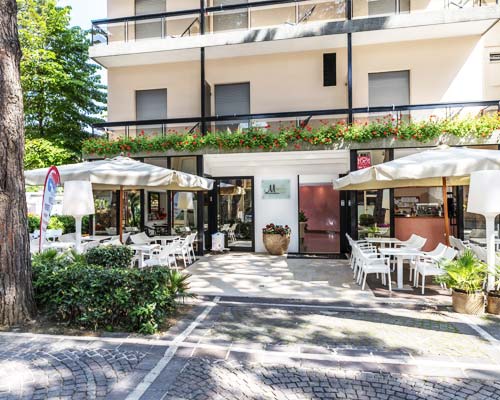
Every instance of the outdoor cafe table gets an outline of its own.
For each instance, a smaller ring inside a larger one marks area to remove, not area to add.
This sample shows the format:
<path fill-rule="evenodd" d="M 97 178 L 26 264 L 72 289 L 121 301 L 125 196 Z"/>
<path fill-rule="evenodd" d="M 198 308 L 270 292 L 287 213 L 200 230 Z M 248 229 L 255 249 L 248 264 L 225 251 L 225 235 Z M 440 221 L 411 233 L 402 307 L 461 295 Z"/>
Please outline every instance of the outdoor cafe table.
<path fill-rule="evenodd" d="M 80 239 L 83 241 L 88 241 L 88 242 L 92 241 L 96 241 L 103 242 L 111 239 L 111 236 L 98 236 L 92 235 L 94 236 L 84 236 Z"/>
<path fill-rule="evenodd" d="M 396 258 L 397 262 L 397 289 L 404 290 L 403 277 L 403 263 L 405 259 L 411 259 L 423 254 L 422 252 L 414 249 L 406 248 L 380 248 L 379 251 L 382 255 Z"/>
<path fill-rule="evenodd" d="M 144 256 L 146 255 L 150 255 L 152 251 L 158 250 L 160 249 L 160 245 L 156 244 L 148 245 L 150 244 L 132 244 L 128 246 L 135 251 L 138 257 L 138 264 L 139 268 L 143 268 L 144 264 Z"/>
<path fill-rule="evenodd" d="M 172 242 L 180 238 L 180 236 L 154 236 L 152 239 L 157 242 L 159 241 L 162 246 L 167 246 L 165 245 L 169 242 Z"/>
<path fill-rule="evenodd" d="M 486 238 L 470 238 L 470 242 L 471 242 L 480 246 L 485 247 L 486 247 L 487 243 Z M 495 245 L 497 252 L 500 248 L 500 239 L 496 237 L 495 241 Z"/>
<path fill-rule="evenodd" d="M 381 248 L 389 247 L 393 247 L 393 245 L 402 243 L 400 239 L 395 238 L 379 237 L 369 237 L 365 239 L 368 243 L 370 243 L 379 244 Z"/>

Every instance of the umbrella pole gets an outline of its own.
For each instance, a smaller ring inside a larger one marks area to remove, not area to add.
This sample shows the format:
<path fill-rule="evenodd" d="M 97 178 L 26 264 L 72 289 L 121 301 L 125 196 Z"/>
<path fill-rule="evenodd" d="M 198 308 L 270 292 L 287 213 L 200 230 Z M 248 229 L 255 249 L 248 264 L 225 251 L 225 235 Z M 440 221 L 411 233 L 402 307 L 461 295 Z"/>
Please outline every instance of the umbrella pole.
<path fill-rule="evenodd" d="M 119 235 L 120 242 L 122 242 L 123 236 L 123 209 L 124 205 L 123 190 L 123 186 L 120 186 L 119 199 L 119 219 L 118 223 Z"/>
<path fill-rule="evenodd" d="M 446 177 L 443 177 L 442 180 L 443 205 L 444 218 L 445 230 L 445 244 L 450 247 L 450 225 L 448 209 L 447 192 L 447 182 Z"/>

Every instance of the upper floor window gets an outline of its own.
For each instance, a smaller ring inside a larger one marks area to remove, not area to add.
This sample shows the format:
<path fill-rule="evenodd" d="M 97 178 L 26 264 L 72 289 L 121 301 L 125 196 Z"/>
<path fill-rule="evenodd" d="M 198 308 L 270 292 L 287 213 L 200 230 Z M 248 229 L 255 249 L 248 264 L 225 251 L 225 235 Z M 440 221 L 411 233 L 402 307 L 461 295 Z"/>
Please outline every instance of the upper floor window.
<path fill-rule="evenodd" d="M 167 89 L 155 89 L 153 90 L 140 90 L 136 91 L 136 119 L 140 121 L 148 120 L 165 119 L 167 118 Z"/>
<path fill-rule="evenodd" d="M 250 83 L 238 83 L 236 84 L 221 84 L 215 85 L 215 111 L 216 115 L 243 115 L 250 114 Z M 235 121 L 234 123 L 228 122 L 222 122 L 217 124 L 218 128 L 222 130 L 229 129 L 231 130 L 240 128 L 244 129 L 249 127 L 249 121 Z"/>
<path fill-rule="evenodd" d="M 162 36 L 162 31 L 163 29 L 161 20 L 140 20 L 135 22 L 135 35 L 136 39 L 158 38 Z M 145 15 L 166 12 L 166 0 L 135 0 L 135 15 Z"/>
<path fill-rule="evenodd" d="M 369 106 L 371 107 L 397 105 L 406 105 L 410 104 L 410 98 L 409 73 L 408 69 L 403 71 L 395 71 L 369 74 Z"/>
<path fill-rule="evenodd" d="M 368 15 L 381 15 L 399 13 L 405 13 L 410 11 L 410 0 L 368 0 Z"/>
<path fill-rule="evenodd" d="M 328 53 L 323 55 L 323 84 L 325 87 L 332 86 L 336 86 L 337 82 L 336 69 L 336 53 Z"/>

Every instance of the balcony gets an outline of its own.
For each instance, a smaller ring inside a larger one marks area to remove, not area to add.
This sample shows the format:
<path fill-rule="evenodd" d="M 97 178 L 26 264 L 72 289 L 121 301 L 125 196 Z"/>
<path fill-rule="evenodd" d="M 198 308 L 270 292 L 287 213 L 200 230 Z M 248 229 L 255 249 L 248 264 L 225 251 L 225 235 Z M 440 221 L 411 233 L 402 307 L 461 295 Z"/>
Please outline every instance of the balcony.
<path fill-rule="evenodd" d="M 223 116 L 212 116 L 205 118 L 183 118 L 149 121 L 127 121 L 103 123 L 94 125 L 94 134 L 97 139 L 92 139 L 84 145 L 84 151 L 90 159 L 130 152 L 136 156 L 225 153 L 238 153 L 256 151 L 282 151 L 416 147 L 432 146 L 444 142 L 450 144 L 495 144 L 499 143 L 500 119 L 500 103 L 496 100 L 475 102 L 426 104 L 352 109 L 353 123 L 349 124 L 349 109 L 343 109 Z"/>
<path fill-rule="evenodd" d="M 353 0 L 262 0 L 248 3 L 212 6 L 203 10 L 197 9 L 179 10 L 158 14 L 131 16 L 93 21 L 91 57 L 106 67 L 135 65 L 194 60 L 199 58 L 199 47 L 214 48 L 213 57 L 222 58 L 235 54 L 258 53 L 260 49 L 251 49 L 251 43 L 269 42 L 268 51 L 284 51 L 308 49 L 315 38 L 320 42 L 332 40 L 330 35 L 336 35 L 334 42 L 344 43 L 341 35 L 350 32 L 358 36 L 355 45 L 393 41 L 402 36 L 414 39 L 482 34 L 491 26 L 492 22 L 500 18 L 500 7 L 496 6 L 497 0 Z"/>

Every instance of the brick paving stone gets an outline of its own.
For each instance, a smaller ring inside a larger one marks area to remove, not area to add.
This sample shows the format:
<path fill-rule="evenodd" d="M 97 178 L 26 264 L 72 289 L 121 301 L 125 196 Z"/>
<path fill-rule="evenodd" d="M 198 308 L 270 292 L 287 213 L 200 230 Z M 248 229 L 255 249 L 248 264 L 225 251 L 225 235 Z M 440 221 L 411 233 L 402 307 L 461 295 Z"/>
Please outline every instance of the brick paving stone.
<path fill-rule="evenodd" d="M 331 398 L 379 400 L 390 399 L 424 400 L 433 399 L 500 399 L 500 393 L 497 388 L 498 382 L 461 379 L 420 377 L 399 374 L 353 372 L 336 368 L 313 369 L 289 367 L 282 365 L 237 364 L 201 358 L 190 358 L 177 377 L 173 386 L 169 388 L 165 400 L 211 400 L 221 398 L 218 394 L 224 394 L 223 398 L 228 400 L 245 399 L 310 399 L 314 400 Z M 267 378 L 270 376 L 280 377 L 275 380 Z"/>
<path fill-rule="evenodd" d="M 46 399 L 51 398 L 76 400 L 81 399 L 104 399 L 114 383 L 126 377 L 128 373 L 134 370 L 145 356 L 146 352 L 132 351 L 127 351 L 126 347 L 120 350 L 105 348 L 86 349 L 86 344 L 71 342 L 56 343 L 60 340 L 24 340 L 13 338 L 9 341 L 3 341 L 0 350 L 0 399 L 4 400 L 23 399 Z"/>
<path fill-rule="evenodd" d="M 265 350 L 279 350 L 288 351 L 299 346 L 306 346 L 313 351 L 315 347 L 347 355 L 358 355 L 374 353 L 395 358 L 411 355 L 415 357 L 427 357 L 449 361 L 460 359 L 463 362 L 483 362 L 500 363 L 500 352 L 460 320 L 451 317 L 444 313 L 431 308 L 422 310 L 405 310 L 401 314 L 379 311 L 320 311 L 312 309 L 246 306 L 221 306 L 224 311 L 206 321 L 205 325 L 211 325 L 203 336 L 194 336 L 189 340 L 207 343 L 232 343 L 241 346 L 258 343 L 265 346 Z"/>

